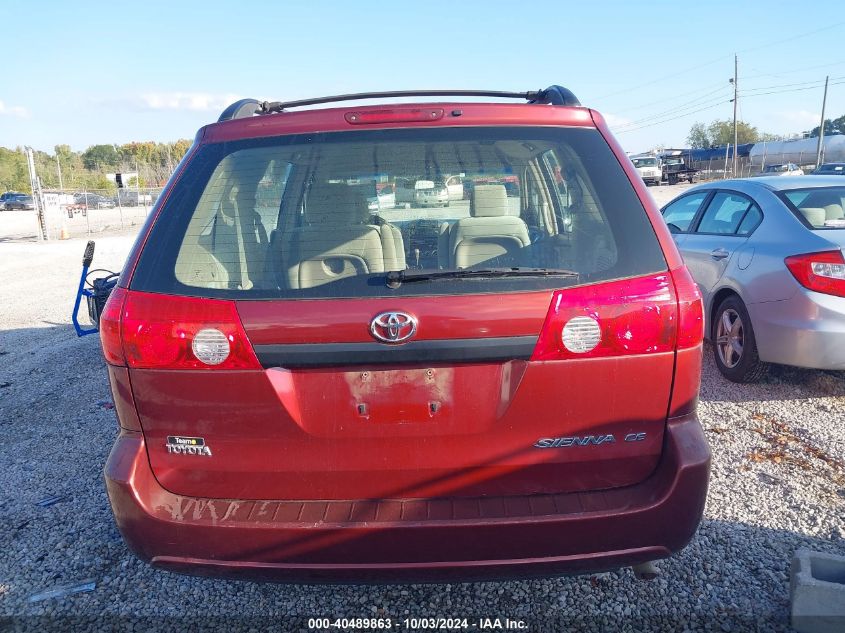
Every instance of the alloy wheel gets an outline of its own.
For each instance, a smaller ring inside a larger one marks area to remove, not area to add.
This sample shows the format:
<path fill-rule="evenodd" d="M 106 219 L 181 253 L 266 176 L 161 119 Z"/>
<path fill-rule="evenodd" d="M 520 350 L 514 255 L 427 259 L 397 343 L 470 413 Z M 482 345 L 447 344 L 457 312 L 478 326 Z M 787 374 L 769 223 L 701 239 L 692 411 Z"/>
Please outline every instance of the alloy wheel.
<path fill-rule="evenodd" d="M 734 309 L 728 308 L 722 312 L 717 325 L 716 338 L 716 346 L 721 362 L 728 368 L 736 367 L 742 358 L 744 341 L 744 327 L 740 315 Z"/>

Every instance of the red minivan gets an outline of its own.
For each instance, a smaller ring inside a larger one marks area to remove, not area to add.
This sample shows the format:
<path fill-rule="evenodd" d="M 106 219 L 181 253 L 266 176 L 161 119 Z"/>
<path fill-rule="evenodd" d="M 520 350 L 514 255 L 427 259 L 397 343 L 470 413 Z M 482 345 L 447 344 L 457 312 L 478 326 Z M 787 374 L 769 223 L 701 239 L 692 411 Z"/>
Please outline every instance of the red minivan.
<path fill-rule="evenodd" d="M 117 526 L 133 552 L 156 567 L 189 573 L 295 582 L 379 582 L 488 579 L 601 571 L 663 559 L 687 545 L 701 518 L 708 484 L 710 451 L 696 416 L 703 334 L 701 299 L 650 196 L 599 113 L 581 106 L 569 90 L 556 86 L 533 93 L 434 91 L 348 95 L 287 103 L 242 100 L 200 131 L 142 230 L 101 318 L 101 339 L 121 429 L 104 470 Z M 408 179 L 436 181 L 461 173 L 465 195 L 446 206 L 396 204 L 379 192 Z M 349 106 L 349 101 L 409 96 L 496 96 L 500 101 Z M 306 108 L 333 100 L 342 107 Z"/>

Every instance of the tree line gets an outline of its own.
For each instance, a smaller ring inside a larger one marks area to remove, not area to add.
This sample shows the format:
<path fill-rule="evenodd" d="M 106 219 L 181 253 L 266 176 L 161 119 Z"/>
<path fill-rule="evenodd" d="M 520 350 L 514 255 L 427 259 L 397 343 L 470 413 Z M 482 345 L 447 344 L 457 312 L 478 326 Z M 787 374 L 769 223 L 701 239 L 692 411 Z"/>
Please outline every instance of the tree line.
<path fill-rule="evenodd" d="M 691 127 L 686 141 L 692 149 L 704 149 L 734 144 L 734 128 L 732 120 L 715 120 L 709 124 L 696 123 Z M 737 143 L 742 144 L 780 140 L 781 136 L 759 131 L 755 126 L 743 121 L 737 121 Z M 845 114 L 835 119 L 824 119 L 825 135 L 845 133 Z M 805 134 L 811 138 L 819 136 L 820 126 L 817 126 Z"/>
<path fill-rule="evenodd" d="M 125 184 L 132 186 L 149 187 L 163 186 L 175 167 L 190 147 L 191 140 L 181 139 L 171 143 L 133 142 L 120 145 L 101 144 L 91 146 L 81 152 L 75 152 L 67 145 L 56 145 L 53 154 L 41 151 L 34 151 L 35 168 L 43 189 L 59 189 L 61 176 L 61 185 L 65 191 L 93 190 L 97 189 L 114 190 L 115 184 L 107 178 L 107 174 L 118 172 L 138 172 L 138 182 L 133 179 Z M 9 190 L 31 193 L 29 175 L 26 158 L 23 148 L 12 149 L 0 147 L 0 192 Z"/>

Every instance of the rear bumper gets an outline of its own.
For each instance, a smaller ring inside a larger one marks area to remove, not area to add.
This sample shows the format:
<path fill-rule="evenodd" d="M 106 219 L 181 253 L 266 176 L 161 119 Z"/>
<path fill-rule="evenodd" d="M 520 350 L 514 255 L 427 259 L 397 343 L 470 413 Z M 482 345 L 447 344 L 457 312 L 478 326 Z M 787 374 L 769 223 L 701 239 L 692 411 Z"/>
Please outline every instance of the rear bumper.
<path fill-rule="evenodd" d="M 524 497 L 441 500 L 389 500 L 352 502 L 223 500 L 182 497 L 160 487 L 150 470 L 142 433 L 125 431 L 118 437 L 105 467 L 106 483 L 116 522 L 129 547 L 141 558 L 158 567 L 186 573 L 288 582 L 369 582 L 458 581 L 569 574 L 601 571 L 666 557 L 683 548 L 693 536 L 703 512 L 709 476 L 710 451 L 697 418 L 693 415 L 668 421 L 662 463 L 649 478 L 637 485 L 605 491 Z"/>
<path fill-rule="evenodd" d="M 750 304 L 748 308 L 754 331 L 760 358 L 767 362 L 817 369 L 845 370 L 845 298 L 813 292 L 802 288 L 789 299 L 773 302 Z"/>

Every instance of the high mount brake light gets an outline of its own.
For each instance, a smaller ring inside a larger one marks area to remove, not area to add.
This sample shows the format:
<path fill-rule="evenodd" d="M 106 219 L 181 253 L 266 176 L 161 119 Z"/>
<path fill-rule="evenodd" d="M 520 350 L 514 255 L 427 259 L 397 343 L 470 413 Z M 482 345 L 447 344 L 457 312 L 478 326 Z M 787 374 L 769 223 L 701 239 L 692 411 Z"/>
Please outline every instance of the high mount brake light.
<path fill-rule="evenodd" d="M 233 301 L 171 296 L 120 289 L 119 295 L 112 294 L 103 316 L 106 322 L 101 328 L 104 353 L 107 361 L 114 364 L 126 364 L 132 368 L 165 369 L 261 369 L 260 365 L 248 340 Z"/>
<path fill-rule="evenodd" d="M 397 108 L 374 111 L 354 112 L 349 112 L 344 115 L 345 120 L 352 125 L 405 122 L 420 122 L 441 120 L 444 116 L 444 108 Z"/>
<path fill-rule="evenodd" d="M 799 283 L 807 289 L 817 292 L 841 297 L 845 297 L 845 260 L 841 250 L 834 250 L 793 256 L 786 258 L 785 264 Z"/>
<path fill-rule="evenodd" d="M 669 273 L 561 290 L 554 293 L 546 320 L 531 360 L 555 360 L 569 358 L 587 358 L 668 352 L 700 345 L 703 337 L 703 307 L 699 291 L 685 267 Z"/>

